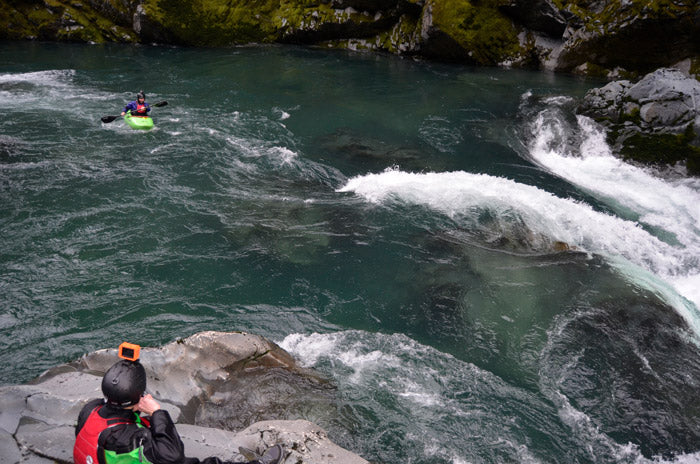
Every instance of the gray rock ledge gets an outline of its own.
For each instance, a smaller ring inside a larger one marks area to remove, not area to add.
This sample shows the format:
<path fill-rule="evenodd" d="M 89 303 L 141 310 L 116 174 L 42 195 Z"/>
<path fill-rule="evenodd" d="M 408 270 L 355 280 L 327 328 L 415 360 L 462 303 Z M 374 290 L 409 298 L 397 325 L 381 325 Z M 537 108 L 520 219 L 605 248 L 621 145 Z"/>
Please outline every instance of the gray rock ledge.
<path fill-rule="evenodd" d="M 238 400 L 251 384 L 241 383 L 241 379 L 259 379 L 263 371 L 268 382 L 277 374 L 283 379 L 287 396 L 296 379 L 315 395 L 328 389 L 327 382 L 316 373 L 298 366 L 292 356 L 275 344 L 260 336 L 244 333 L 203 332 L 158 348 L 141 348 L 141 360 L 148 374 L 148 391 L 171 413 L 185 446 L 186 455 L 201 458 L 215 456 L 229 460 L 247 460 L 237 451 L 240 446 L 260 452 L 278 442 L 286 447 L 285 464 L 370 464 L 366 460 L 332 442 L 322 428 L 306 420 L 260 420 L 237 432 L 206 426 L 207 414 L 200 411 L 210 411 L 218 405 L 219 409 L 228 410 L 226 402 L 220 399 L 231 382 L 240 388 Z M 53 368 L 28 384 L 0 387 L 0 463 L 71 463 L 75 424 L 80 410 L 88 400 L 102 396 L 100 387 L 102 375 L 117 359 L 116 348 L 91 353 L 74 362 Z M 268 390 L 268 395 L 274 396 L 274 390 Z M 220 410 L 215 419 L 222 419 Z M 259 390 L 250 393 L 260 395 Z"/>

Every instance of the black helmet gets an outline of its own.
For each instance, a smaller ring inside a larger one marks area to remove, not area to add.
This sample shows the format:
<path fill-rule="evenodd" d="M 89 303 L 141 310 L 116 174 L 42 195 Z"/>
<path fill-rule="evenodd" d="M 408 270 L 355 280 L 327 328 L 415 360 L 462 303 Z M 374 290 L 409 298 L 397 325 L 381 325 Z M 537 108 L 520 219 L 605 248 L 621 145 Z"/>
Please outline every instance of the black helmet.
<path fill-rule="evenodd" d="M 143 98 L 145 100 L 146 97 L 144 92 L 142 91 L 140 91 L 137 95 L 137 100 Z"/>
<path fill-rule="evenodd" d="M 116 407 L 125 408 L 137 404 L 146 389 L 146 373 L 142 364 L 137 361 L 120 360 L 111 367 L 105 374 L 102 380 L 101 388 L 108 404 Z"/>

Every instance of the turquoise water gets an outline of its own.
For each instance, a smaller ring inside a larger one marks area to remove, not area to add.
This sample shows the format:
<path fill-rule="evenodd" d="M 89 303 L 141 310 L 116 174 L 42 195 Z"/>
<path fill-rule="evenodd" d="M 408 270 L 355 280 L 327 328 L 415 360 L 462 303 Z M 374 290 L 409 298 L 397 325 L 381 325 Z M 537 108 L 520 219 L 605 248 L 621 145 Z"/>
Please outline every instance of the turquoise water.
<path fill-rule="evenodd" d="M 175 48 L 6 43 L 0 49 L 0 101 L 6 113 L 0 121 L 0 289 L 0 384 L 24 382 L 55 365 L 126 340 L 155 347 L 203 330 L 240 330 L 264 334 L 336 384 L 335 415 L 311 408 L 278 412 L 285 418 L 306 418 L 324 426 L 333 440 L 373 462 L 417 464 L 692 461 L 700 459 L 700 350 L 700 181 L 623 164 L 613 157 L 598 127 L 573 113 L 578 98 L 600 83 L 544 73 L 433 64 L 389 57 L 283 47 L 258 47 L 206 50 Z M 148 132 L 131 131 L 121 120 L 102 125 L 100 116 L 116 114 L 142 88 L 152 103 L 166 99 L 168 105 L 151 111 L 157 128 Z"/>

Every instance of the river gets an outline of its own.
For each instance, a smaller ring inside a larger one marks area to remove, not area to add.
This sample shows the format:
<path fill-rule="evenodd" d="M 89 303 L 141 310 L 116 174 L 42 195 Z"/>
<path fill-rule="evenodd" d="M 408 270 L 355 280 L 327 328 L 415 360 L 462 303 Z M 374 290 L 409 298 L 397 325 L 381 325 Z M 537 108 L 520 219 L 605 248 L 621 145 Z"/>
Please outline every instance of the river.
<path fill-rule="evenodd" d="M 327 429 L 332 440 L 371 461 L 390 464 L 699 462 L 700 454 L 700 182 L 671 170 L 659 171 L 627 164 L 614 157 L 599 127 L 574 113 L 578 99 L 601 82 L 548 73 L 427 63 L 389 56 L 271 46 L 209 49 L 4 42 L 0 50 L 0 102 L 5 112 L 0 122 L 0 350 L 0 384 L 24 383 L 50 367 L 126 341 L 155 347 L 203 330 L 249 331 L 271 339 L 334 382 L 338 415 L 286 410 L 286 417 L 310 419 Z M 169 102 L 151 111 L 156 127 L 150 131 L 131 131 L 120 118 L 104 125 L 99 118 L 117 114 L 142 89 L 150 102 Z"/>

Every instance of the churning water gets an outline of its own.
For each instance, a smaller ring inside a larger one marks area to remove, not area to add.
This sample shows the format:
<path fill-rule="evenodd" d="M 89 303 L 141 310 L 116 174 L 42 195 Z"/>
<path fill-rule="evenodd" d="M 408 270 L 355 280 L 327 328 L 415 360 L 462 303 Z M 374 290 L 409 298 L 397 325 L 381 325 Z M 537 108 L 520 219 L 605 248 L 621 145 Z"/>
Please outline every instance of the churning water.
<path fill-rule="evenodd" d="M 245 330 L 269 337 L 337 385 L 335 414 L 303 409 L 283 412 L 289 418 L 307 418 L 325 427 L 334 441 L 374 462 L 423 464 L 592 462 L 627 463 L 700 460 L 700 181 L 627 164 L 613 157 L 598 126 L 573 112 L 579 97 L 598 83 L 540 73 L 439 65 L 387 57 L 281 47 L 258 47 L 210 50 L 140 47 L 5 43 L 0 51 L 0 224 L 3 230 L 0 251 L 0 383 L 25 382 L 49 367 L 126 340 L 154 347 L 203 330 Z M 121 120 L 102 125 L 100 116 L 114 114 L 142 88 L 151 102 L 167 100 L 169 105 L 152 110 L 156 128 L 148 132 L 131 131 Z"/>

